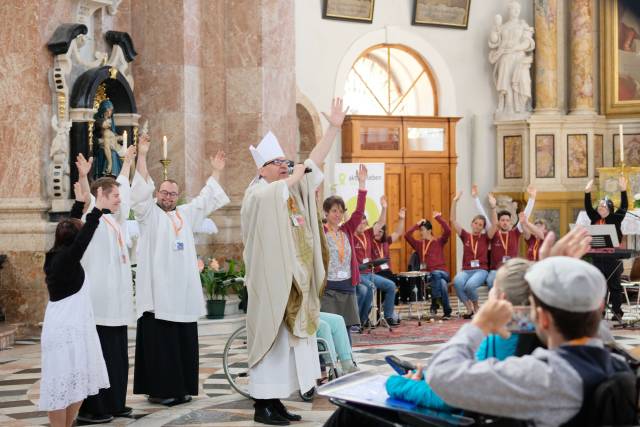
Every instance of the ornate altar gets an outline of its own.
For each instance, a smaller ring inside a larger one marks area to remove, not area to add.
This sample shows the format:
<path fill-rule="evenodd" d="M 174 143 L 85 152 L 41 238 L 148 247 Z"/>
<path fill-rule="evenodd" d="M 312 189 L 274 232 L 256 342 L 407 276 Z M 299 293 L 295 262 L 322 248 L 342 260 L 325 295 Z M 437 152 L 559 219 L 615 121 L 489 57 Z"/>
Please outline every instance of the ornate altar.
<path fill-rule="evenodd" d="M 71 185 L 78 177 L 74 161 L 79 152 L 86 157 L 95 156 L 100 131 L 95 129 L 94 116 L 102 100 L 109 99 L 113 105 L 116 132 L 120 135 L 126 130 L 132 143 L 137 143 L 138 123 L 139 117 L 133 92 L 134 82 L 129 64 L 133 61 L 137 54 L 130 36 L 127 32 L 109 31 L 103 34 L 95 30 L 94 15 L 98 11 L 115 15 L 121 0 L 80 0 L 78 8 L 76 23 L 59 25 L 46 46 L 54 56 L 50 76 L 53 104 L 51 122 L 54 133 L 51 145 L 47 175 L 47 187 L 52 203 L 51 214 L 55 216 L 60 213 L 69 211 L 72 202 Z M 99 42 L 105 40 L 110 53 L 98 51 Z"/>

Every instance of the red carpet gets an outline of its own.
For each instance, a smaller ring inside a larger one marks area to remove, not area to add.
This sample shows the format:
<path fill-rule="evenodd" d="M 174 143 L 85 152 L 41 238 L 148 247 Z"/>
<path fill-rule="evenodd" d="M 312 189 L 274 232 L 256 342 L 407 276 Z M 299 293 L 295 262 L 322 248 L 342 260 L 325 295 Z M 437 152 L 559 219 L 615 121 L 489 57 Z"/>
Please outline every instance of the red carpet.
<path fill-rule="evenodd" d="M 452 336 L 457 332 L 459 328 L 470 320 L 456 319 L 452 320 L 432 323 L 427 320 L 423 320 L 420 327 L 417 320 L 403 320 L 399 327 L 393 328 L 390 333 L 388 329 L 380 327 L 373 329 L 370 334 L 366 330 L 361 334 L 352 334 L 353 346 L 363 346 L 393 344 L 420 343 L 429 344 L 433 344 L 447 341 Z"/>

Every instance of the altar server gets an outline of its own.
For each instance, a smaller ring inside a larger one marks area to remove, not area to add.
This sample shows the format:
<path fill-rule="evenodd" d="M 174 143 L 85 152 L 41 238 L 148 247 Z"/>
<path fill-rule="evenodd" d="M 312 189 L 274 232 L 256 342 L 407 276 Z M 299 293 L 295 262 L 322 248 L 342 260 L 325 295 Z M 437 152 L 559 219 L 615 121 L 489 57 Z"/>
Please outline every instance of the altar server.
<path fill-rule="evenodd" d="M 219 151 L 215 157 L 210 158 L 212 172 L 200 194 L 188 203 L 176 207 L 180 193 L 178 184 L 171 180 L 164 180 L 156 193 L 157 201 L 153 199 L 155 186 L 147 170 L 146 157 L 149 147 L 149 141 L 143 138 L 138 145 L 137 171 L 132 184 L 132 208 L 140 227 L 136 284 L 136 311 L 138 316 L 134 376 L 134 394 L 148 394 L 150 402 L 171 405 L 191 401 L 191 395 L 198 395 L 198 368 L 199 364 L 197 320 L 205 314 L 204 298 L 198 271 L 196 251 L 193 230 L 213 211 L 227 204 L 230 200 L 217 182 L 225 164 L 224 152 Z"/>
<path fill-rule="evenodd" d="M 247 341 L 249 356 L 249 391 L 255 402 L 254 420 L 265 424 L 284 425 L 302 418 L 287 410 L 279 399 L 287 398 L 296 390 L 307 391 L 314 387 L 320 371 L 315 334 L 318 327 L 320 306 L 320 294 L 325 275 L 321 246 L 321 229 L 317 219 L 316 191 L 324 177 L 318 166 L 324 162 L 344 118 L 341 99 L 335 99 L 330 116 L 325 115 L 331 126 L 303 164 L 294 165 L 288 160 L 274 135 L 269 132 L 257 147 L 250 146 L 250 150 L 258 170 L 258 175 L 245 191 L 241 212 L 242 230 L 246 271 L 245 282 L 248 288 Z"/>
<path fill-rule="evenodd" d="M 132 410 L 125 405 L 129 372 L 127 326 L 134 321 L 133 294 L 131 267 L 125 240 L 124 225 L 129 216 L 130 199 L 129 171 L 135 155 L 135 146 L 130 146 L 124 159 L 123 166 L 117 179 L 110 177 L 97 178 L 89 188 L 88 175 L 92 165 L 82 158 L 78 161 L 79 182 L 90 196 L 88 211 L 92 210 L 96 202 L 96 196 L 98 188 L 113 201 L 108 210 L 102 216 L 93 238 L 86 250 L 81 262 L 88 279 L 89 291 L 98 335 L 109 376 L 110 388 L 101 390 L 97 395 L 87 397 L 80 408 L 78 420 L 91 423 L 109 422 L 114 417 L 130 415 Z"/>

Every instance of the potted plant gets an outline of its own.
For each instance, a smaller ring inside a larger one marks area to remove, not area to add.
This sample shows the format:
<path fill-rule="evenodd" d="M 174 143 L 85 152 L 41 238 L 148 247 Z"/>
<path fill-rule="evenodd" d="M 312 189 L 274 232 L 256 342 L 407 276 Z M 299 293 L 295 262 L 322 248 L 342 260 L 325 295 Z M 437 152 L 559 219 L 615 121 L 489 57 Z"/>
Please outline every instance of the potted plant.
<path fill-rule="evenodd" d="M 217 261 L 213 257 L 206 266 L 202 259 L 198 260 L 201 282 L 207 298 L 207 318 L 212 319 L 219 319 L 223 318 L 226 304 L 226 297 L 229 290 L 238 282 L 242 282 L 241 276 L 244 276 L 244 269 L 236 270 L 236 261 L 230 260 L 226 269 L 221 269 Z"/>

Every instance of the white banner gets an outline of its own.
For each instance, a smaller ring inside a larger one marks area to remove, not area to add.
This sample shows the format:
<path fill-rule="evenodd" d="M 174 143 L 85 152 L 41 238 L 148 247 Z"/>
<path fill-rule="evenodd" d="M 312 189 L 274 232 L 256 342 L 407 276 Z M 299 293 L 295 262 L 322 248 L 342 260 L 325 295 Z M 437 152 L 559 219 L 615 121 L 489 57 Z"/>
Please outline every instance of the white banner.
<path fill-rule="evenodd" d="M 342 197 L 347 208 L 347 219 L 355 209 L 357 200 L 358 187 L 357 170 L 360 163 L 336 163 L 334 169 L 335 194 Z M 385 175 L 385 167 L 384 163 L 365 163 L 368 171 L 368 178 L 366 186 L 367 192 L 367 198 L 365 208 L 365 214 L 370 225 L 377 221 L 381 211 L 380 198 L 384 195 L 385 189 L 384 177 Z"/>

